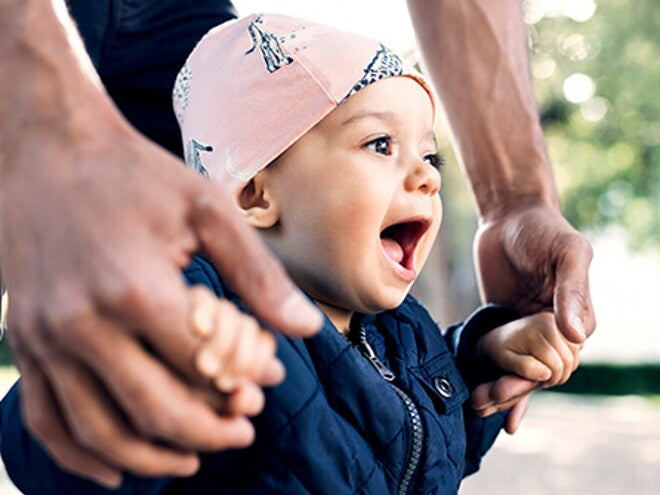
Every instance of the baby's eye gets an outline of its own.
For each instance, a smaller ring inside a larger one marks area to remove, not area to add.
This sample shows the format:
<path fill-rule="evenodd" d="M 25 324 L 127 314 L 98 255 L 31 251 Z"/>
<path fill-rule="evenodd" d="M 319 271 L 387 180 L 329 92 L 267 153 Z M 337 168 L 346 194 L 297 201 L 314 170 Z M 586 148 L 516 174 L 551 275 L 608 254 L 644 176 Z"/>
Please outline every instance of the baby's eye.
<path fill-rule="evenodd" d="M 379 154 L 388 156 L 392 154 L 392 148 L 391 137 L 387 136 L 382 136 L 372 140 L 365 145 L 367 148 Z"/>
<path fill-rule="evenodd" d="M 443 167 L 445 163 L 443 158 L 438 152 L 431 154 L 427 155 L 424 157 L 424 161 L 435 168 L 439 170 Z"/>

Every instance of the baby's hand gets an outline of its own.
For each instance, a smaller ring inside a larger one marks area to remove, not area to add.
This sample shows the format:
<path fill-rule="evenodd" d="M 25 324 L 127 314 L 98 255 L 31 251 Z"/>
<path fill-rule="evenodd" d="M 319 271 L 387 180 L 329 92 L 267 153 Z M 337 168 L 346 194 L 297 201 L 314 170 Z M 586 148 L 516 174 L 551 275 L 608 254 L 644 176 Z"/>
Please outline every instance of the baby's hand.
<path fill-rule="evenodd" d="M 229 301 L 217 298 L 205 287 L 200 286 L 193 289 L 192 328 L 203 341 L 195 356 L 195 367 L 200 374 L 212 380 L 216 388 L 221 392 L 228 395 L 227 407 L 232 414 L 255 415 L 263 410 L 264 401 L 261 386 L 275 386 L 282 381 L 285 373 L 283 365 L 275 356 L 276 346 L 275 337 L 269 332 L 262 329 L 254 318 L 241 312 Z"/>
<path fill-rule="evenodd" d="M 514 373 L 524 378 L 541 383 L 544 388 L 555 386 L 566 382 L 579 363 L 579 353 L 583 344 L 573 344 L 565 338 L 557 326 L 553 313 L 541 312 L 511 322 L 495 329 L 482 337 L 479 341 L 477 347 L 478 354 L 488 357 L 494 364 L 506 371 Z"/>

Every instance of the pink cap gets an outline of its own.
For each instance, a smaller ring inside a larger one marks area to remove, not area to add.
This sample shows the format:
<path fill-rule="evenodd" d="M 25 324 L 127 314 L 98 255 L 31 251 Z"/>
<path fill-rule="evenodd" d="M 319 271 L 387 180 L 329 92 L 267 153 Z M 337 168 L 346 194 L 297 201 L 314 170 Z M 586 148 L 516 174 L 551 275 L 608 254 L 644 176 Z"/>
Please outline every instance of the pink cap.
<path fill-rule="evenodd" d="M 192 168 L 224 183 L 233 191 L 270 163 L 347 98 L 366 85 L 386 77 L 405 76 L 418 81 L 428 93 L 435 108 L 435 103 L 431 87 L 416 70 L 381 44 L 367 38 L 331 27 L 292 17 L 272 14 L 254 14 L 239 20 L 227 22 L 212 29 L 200 40 L 177 77 L 173 93 L 174 109 L 181 128 L 186 162 Z"/>

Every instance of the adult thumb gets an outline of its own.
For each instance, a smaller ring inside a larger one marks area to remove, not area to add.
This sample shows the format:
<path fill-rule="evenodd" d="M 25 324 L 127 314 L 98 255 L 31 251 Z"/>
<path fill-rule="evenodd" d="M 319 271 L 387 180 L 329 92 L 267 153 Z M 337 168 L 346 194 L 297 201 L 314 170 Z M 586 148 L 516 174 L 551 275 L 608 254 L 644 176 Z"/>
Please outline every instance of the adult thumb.
<path fill-rule="evenodd" d="M 289 336 L 311 336 L 321 328 L 323 321 L 322 314 L 311 302 L 293 283 L 287 275 L 282 265 L 264 244 L 258 235 L 244 220 L 238 213 L 227 194 L 217 194 L 221 191 L 215 190 L 213 195 L 205 194 L 196 200 L 191 219 L 201 248 L 231 287 L 263 322 Z"/>
<path fill-rule="evenodd" d="M 580 237 L 580 242 L 575 244 L 565 252 L 556 266 L 554 300 L 555 314 L 558 326 L 566 338 L 574 343 L 583 343 L 594 331 L 596 324 L 595 316 L 590 294 L 588 272 L 593 254 L 592 249 L 587 241 Z"/>

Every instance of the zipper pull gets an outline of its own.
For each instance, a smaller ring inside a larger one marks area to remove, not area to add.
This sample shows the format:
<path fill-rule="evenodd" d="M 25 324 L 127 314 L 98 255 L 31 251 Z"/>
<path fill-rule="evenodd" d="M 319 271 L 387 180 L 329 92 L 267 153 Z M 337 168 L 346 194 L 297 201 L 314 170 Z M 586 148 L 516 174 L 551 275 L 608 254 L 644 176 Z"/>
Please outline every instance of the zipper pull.
<path fill-rule="evenodd" d="M 361 352 L 371 363 L 379 373 L 385 381 L 392 382 L 395 378 L 395 374 L 385 366 L 385 365 L 377 356 L 375 352 L 366 339 L 366 333 L 363 329 L 360 333 L 360 346 Z"/>

